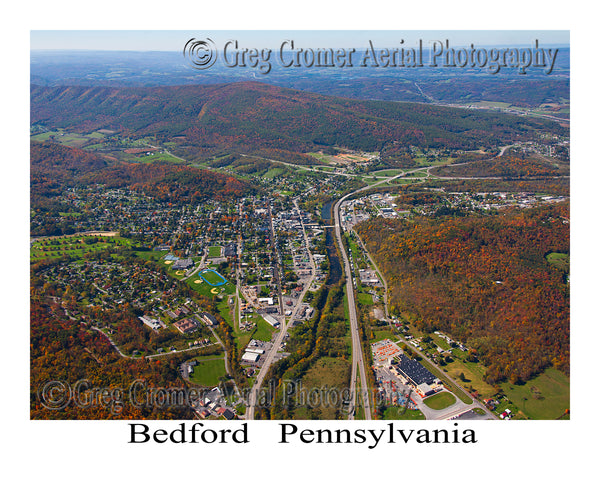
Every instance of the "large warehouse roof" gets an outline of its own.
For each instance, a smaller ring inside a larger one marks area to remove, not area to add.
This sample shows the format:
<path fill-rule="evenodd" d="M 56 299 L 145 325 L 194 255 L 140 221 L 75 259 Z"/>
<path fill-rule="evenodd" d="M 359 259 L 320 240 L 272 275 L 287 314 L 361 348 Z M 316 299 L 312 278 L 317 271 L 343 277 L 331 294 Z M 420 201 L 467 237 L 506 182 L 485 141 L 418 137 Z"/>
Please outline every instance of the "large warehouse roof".
<path fill-rule="evenodd" d="M 397 366 L 404 375 L 412 381 L 416 386 L 424 383 L 429 384 L 434 383 L 437 379 L 434 375 L 419 363 L 418 361 L 409 359 L 406 355 L 400 354 L 398 357 L 398 362 Z"/>

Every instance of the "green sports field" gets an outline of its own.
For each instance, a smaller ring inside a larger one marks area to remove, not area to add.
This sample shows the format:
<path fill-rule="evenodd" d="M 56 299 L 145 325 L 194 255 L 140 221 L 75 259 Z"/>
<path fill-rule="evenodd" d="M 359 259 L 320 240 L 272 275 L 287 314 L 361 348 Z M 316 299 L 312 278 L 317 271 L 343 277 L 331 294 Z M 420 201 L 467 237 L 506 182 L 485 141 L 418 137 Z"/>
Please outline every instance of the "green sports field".
<path fill-rule="evenodd" d="M 188 379 L 198 385 L 209 387 L 215 386 L 219 384 L 219 379 L 226 375 L 224 359 L 221 355 L 217 357 L 212 357 L 208 358 L 204 357 L 196 357 L 198 364 L 193 368 L 193 372 Z"/>

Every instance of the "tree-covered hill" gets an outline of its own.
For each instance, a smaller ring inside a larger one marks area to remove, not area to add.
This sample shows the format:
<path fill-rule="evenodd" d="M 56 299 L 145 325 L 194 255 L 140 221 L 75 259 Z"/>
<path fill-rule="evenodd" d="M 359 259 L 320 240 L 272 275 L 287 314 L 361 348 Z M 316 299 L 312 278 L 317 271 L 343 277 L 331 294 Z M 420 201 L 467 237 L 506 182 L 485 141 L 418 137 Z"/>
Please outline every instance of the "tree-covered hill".
<path fill-rule="evenodd" d="M 356 100 L 310 93 L 253 82 L 231 84 L 136 88 L 119 88 L 72 86 L 51 87 L 31 86 L 31 123 L 88 133 L 100 129 L 110 129 L 135 138 L 154 136 L 158 142 L 174 142 L 173 150 L 188 159 L 201 159 L 225 153 L 242 153 L 301 163 L 313 163 L 317 161 L 304 153 L 331 146 L 370 151 L 411 146 L 469 149 L 497 146 L 510 141 L 531 139 L 540 130 L 566 134 L 564 128 L 548 120 L 488 112 L 411 103 Z"/>
<path fill-rule="evenodd" d="M 99 155 L 71 147 L 50 143 L 30 142 L 31 189 L 32 205 L 37 206 L 60 194 L 65 187 L 78 185 L 99 184 L 117 188 L 127 187 L 138 190 L 161 200 L 174 202 L 185 201 L 193 204 L 203 200 L 214 199 L 235 198 L 254 192 L 256 188 L 248 183 L 228 175 L 183 165 L 161 163 L 151 164 L 116 162 L 110 163 Z"/>
<path fill-rule="evenodd" d="M 388 281 L 392 310 L 413 319 L 416 326 L 425 331 L 442 330 L 471 346 L 487 368 L 486 378 L 491 384 L 507 380 L 514 382 L 527 380 L 550 365 L 567 372 L 569 367 L 569 285 L 565 272 L 548 261 L 546 256 L 551 252 L 569 253 L 569 205 L 562 203 L 524 210 L 507 210 L 500 215 L 484 216 L 474 214 L 458 217 L 418 218 L 410 222 L 399 220 L 378 218 L 359 224 L 356 228 Z"/>

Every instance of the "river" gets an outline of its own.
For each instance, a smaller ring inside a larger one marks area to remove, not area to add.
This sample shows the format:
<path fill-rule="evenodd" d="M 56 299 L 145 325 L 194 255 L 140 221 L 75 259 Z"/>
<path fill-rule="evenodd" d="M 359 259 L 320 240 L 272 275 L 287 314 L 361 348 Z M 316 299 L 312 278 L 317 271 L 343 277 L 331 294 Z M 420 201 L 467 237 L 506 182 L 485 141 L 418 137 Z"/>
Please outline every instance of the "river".
<path fill-rule="evenodd" d="M 342 276 L 342 269 L 335 243 L 335 234 L 333 228 L 326 228 L 325 237 L 327 253 L 329 261 L 330 268 L 326 283 L 328 286 L 337 284 Z M 327 225 L 332 225 L 332 208 L 336 201 L 337 200 L 331 200 L 323 205 L 321 212 L 321 216 Z"/>

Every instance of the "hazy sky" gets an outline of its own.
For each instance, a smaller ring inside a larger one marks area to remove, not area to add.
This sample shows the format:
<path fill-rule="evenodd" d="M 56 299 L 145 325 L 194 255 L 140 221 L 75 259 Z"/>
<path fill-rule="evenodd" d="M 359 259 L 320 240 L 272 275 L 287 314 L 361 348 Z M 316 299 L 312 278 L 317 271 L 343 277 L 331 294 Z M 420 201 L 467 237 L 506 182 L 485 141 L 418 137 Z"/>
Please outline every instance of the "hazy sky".
<path fill-rule="evenodd" d="M 172 31 L 158 30 L 152 31 L 132 30 L 31 30 L 31 50 L 47 49 L 124 50 L 147 51 L 180 51 L 190 38 L 202 39 L 208 37 L 219 47 L 229 40 L 237 40 L 247 48 L 277 47 L 285 40 L 293 40 L 306 47 L 363 47 L 370 39 L 378 46 L 395 46 L 404 39 L 404 45 L 411 46 L 421 38 L 427 46 L 429 41 L 449 39 L 454 46 L 469 46 L 472 42 L 475 46 L 496 45 L 531 45 L 537 39 L 542 45 L 559 44 L 569 44 L 569 30 L 513 30 L 461 31 L 409 30 L 387 31 L 382 30 L 360 31 L 347 31 L 341 30 L 323 31 L 294 30 L 290 31 L 246 30 L 237 31 L 217 30 L 182 30 Z"/>

